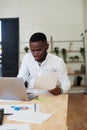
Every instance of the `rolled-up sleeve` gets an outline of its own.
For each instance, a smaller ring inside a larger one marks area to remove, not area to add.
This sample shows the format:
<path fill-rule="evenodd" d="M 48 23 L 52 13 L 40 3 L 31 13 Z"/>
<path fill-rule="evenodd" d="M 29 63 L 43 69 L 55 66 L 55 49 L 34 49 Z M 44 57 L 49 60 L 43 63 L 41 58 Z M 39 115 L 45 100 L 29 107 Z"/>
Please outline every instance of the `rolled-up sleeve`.
<path fill-rule="evenodd" d="M 29 75 L 29 71 L 26 60 L 27 60 L 25 56 L 22 62 L 21 66 L 19 70 L 19 72 L 17 76 L 17 77 L 21 77 L 25 80 L 23 81 L 26 81 Z"/>
<path fill-rule="evenodd" d="M 66 65 L 63 60 L 62 58 L 59 63 L 58 70 L 58 79 L 61 85 L 61 87 L 63 91 L 64 92 L 68 91 L 71 87 L 71 83 L 69 77 L 67 73 Z"/>

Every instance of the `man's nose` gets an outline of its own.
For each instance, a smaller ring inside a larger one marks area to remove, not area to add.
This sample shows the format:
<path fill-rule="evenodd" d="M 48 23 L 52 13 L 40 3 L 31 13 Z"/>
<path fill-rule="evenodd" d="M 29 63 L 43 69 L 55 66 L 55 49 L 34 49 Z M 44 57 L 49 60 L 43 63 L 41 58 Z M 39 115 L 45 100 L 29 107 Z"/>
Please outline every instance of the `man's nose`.
<path fill-rule="evenodd" d="M 33 56 L 36 57 L 38 56 L 38 52 L 33 52 Z"/>

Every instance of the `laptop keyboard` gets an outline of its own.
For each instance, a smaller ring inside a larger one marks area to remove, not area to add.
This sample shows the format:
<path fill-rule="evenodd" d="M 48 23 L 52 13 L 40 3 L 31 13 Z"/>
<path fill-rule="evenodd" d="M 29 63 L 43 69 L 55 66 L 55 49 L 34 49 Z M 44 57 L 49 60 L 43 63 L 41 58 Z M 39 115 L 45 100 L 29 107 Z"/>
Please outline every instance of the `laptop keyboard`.
<path fill-rule="evenodd" d="M 32 94 L 28 94 L 28 99 L 31 100 L 38 97 L 38 95 Z"/>

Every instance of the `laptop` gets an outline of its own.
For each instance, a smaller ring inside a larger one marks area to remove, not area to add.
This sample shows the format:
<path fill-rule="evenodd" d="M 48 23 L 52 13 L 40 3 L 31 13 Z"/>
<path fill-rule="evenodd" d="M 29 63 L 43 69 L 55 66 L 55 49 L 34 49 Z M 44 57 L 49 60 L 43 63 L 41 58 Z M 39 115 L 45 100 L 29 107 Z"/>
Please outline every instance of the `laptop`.
<path fill-rule="evenodd" d="M 39 96 L 38 95 L 32 94 L 27 94 L 23 79 L 24 78 L 10 77 L 0 77 L 0 99 L 11 100 L 16 100 L 27 101 L 35 98 Z"/>

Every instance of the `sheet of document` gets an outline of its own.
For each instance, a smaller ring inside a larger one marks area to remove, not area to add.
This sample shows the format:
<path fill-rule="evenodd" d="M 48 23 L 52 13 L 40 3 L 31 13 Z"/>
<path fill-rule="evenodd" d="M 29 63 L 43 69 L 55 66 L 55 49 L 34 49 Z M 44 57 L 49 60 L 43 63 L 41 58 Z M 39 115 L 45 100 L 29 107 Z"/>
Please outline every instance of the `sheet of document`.
<path fill-rule="evenodd" d="M 0 125 L 0 130 L 30 130 L 30 128 L 28 124 L 5 124 L 1 126 Z"/>
<path fill-rule="evenodd" d="M 0 102 L 20 102 L 18 103 L 22 102 L 19 100 L 10 100 L 4 99 L 0 99 Z"/>
<path fill-rule="evenodd" d="M 20 105 L 16 104 L 14 105 L 0 105 L 0 108 L 4 108 L 4 114 L 9 114 L 7 115 L 12 114 L 13 114 L 17 112 L 18 114 L 19 111 L 23 112 L 24 111 L 28 111 L 26 112 L 30 111 L 34 111 L 35 109 L 34 104 L 25 105 L 21 104 Z M 39 104 L 36 104 L 36 108 L 38 112 L 39 110 Z"/>
<path fill-rule="evenodd" d="M 39 94 L 37 95 L 42 94 L 49 94 L 48 90 L 37 89 L 33 88 L 29 88 L 27 89 L 27 93 Z"/>
<path fill-rule="evenodd" d="M 57 83 L 58 76 L 57 72 L 51 72 L 51 73 L 43 76 L 39 76 L 36 80 L 34 86 L 35 89 L 41 89 L 46 90 L 55 88 Z"/>
<path fill-rule="evenodd" d="M 48 114 L 39 112 L 32 112 L 28 111 L 30 112 L 25 111 L 23 112 L 19 111 L 21 112 L 16 113 L 13 115 L 8 116 L 9 121 L 10 120 L 19 121 L 31 123 L 36 123 L 40 124 L 47 120 L 51 115 L 52 114 Z"/>

